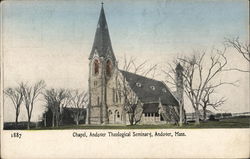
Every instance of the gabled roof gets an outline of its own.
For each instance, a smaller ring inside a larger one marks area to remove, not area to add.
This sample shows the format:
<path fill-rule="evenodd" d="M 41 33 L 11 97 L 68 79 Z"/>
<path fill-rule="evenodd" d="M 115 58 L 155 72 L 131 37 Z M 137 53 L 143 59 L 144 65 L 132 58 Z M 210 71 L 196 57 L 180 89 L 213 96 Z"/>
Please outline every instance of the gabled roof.
<path fill-rule="evenodd" d="M 103 6 L 102 6 L 101 10 L 97 27 L 95 35 L 94 41 L 91 52 L 89 58 L 89 59 L 93 58 L 94 54 L 97 53 L 99 57 L 105 57 L 110 56 L 110 59 L 111 57 L 113 61 L 115 61 L 115 57 L 113 51 L 111 41 L 110 39 L 108 27 L 104 11 Z"/>
<path fill-rule="evenodd" d="M 170 91 L 163 82 L 152 79 L 139 75 L 132 73 L 126 71 L 120 70 L 123 75 L 131 88 L 136 94 L 142 103 L 143 101 L 144 105 L 146 103 L 159 103 L 159 99 L 160 99 L 162 104 L 167 105 L 177 106 L 178 105 L 178 101 L 176 99 Z"/>
<path fill-rule="evenodd" d="M 145 103 L 147 104 L 143 104 L 143 113 L 158 113 L 159 107 L 158 109 L 159 103 Z"/>

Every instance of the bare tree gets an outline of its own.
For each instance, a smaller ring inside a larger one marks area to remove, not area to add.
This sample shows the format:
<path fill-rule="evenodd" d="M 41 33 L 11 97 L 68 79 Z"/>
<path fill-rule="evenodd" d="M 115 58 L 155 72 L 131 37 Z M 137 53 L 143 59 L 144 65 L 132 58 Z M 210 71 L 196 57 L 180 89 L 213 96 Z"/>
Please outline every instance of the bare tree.
<path fill-rule="evenodd" d="M 83 115 L 84 111 L 87 106 L 88 102 L 88 98 L 87 97 L 88 93 L 84 91 L 83 92 L 79 92 L 79 90 L 75 90 L 72 92 L 71 99 L 71 103 L 70 105 L 75 109 L 72 109 L 73 113 L 74 120 L 77 126 L 78 124 L 79 126 L 79 122 L 81 118 Z"/>
<path fill-rule="evenodd" d="M 232 47 L 236 49 L 239 54 L 246 60 L 249 62 L 250 62 L 250 44 L 248 43 L 244 43 L 239 41 L 239 37 L 235 37 L 237 38 L 230 39 L 226 38 L 225 42 L 227 45 Z"/>
<path fill-rule="evenodd" d="M 65 112 L 63 111 L 66 107 L 70 106 L 71 100 L 72 94 L 71 96 L 71 91 L 69 90 L 65 90 L 65 98 L 61 100 L 63 101 L 60 102 L 60 108 L 61 112 L 60 110 L 59 120 L 59 124 L 63 125 L 63 117 Z"/>
<path fill-rule="evenodd" d="M 45 87 L 46 86 L 44 81 L 42 80 L 38 82 L 33 86 L 29 86 L 26 82 L 26 84 L 22 83 L 24 82 L 20 83 L 20 85 L 23 95 L 25 107 L 27 111 L 28 120 L 27 129 L 30 129 L 30 122 L 33 110 L 34 104 L 35 103 L 37 98 L 42 92 L 42 91 Z"/>
<path fill-rule="evenodd" d="M 223 51 L 212 49 L 208 59 L 206 61 L 205 58 L 205 54 L 207 54 L 206 51 L 195 51 L 194 54 L 189 57 L 179 58 L 178 57 L 177 62 L 181 63 L 184 69 L 183 72 L 183 78 L 184 90 L 185 94 L 188 98 L 195 112 L 195 118 L 196 124 L 199 124 L 199 108 L 200 106 L 205 93 L 208 88 L 208 87 L 215 88 L 225 84 L 233 84 L 236 82 L 224 82 L 216 80 L 217 77 L 222 74 L 223 70 L 226 66 L 227 64 L 227 60 L 225 55 L 226 49 L 223 50 Z M 167 82 L 176 85 L 175 77 L 172 75 L 176 73 L 174 69 L 171 64 L 170 66 L 170 71 L 168 72 L 164 71 L 167 76 Z"/>
<path fill-rule="evenodd" d="M 139 63 L 137 59 L 134 57 L 127 58 L 125 54 L 123 60 L 123 66 L 121 68 L 125 71 L 131 72 L 136 74 L 148 77 L 153 78 L 157 75 L 157 66 L 158 66 L 157 64 L 149 65 L 147 60 L 145 60 Z"/>
<path fill-rule="evenodd" d="M 235 37 L 237 38 L 231 38 L 233 39 L 226 38 L 225 41 L 226 46 L 233 47 L 235 50 L 236 48 L 237 53 L 243 57 L 246 61 L 250 63 L 250 46 L 249 42 L 244 43 L 239 40 L 239 37 Z M 232 68 L 228 70 L 236 70 L 242 72 L 250 72 L 249 68 L 248 70 L 244 70 L 237 68 Z"/>
<path fill-rule="evenodd" d="M 56 103 L 57 97 L 56 98 L 57 94 L 56 91 L 53 89 L 49 90 L 46 90 L 44 94 L 43 93 L 46 104 L 47 108 L 52 111 L 52 122 L 51 120 L 52 124 L 51 123 L 52 127 L 55 127 L 55 119 L 56 113 L 59 113 L 59 105 Z"/>
<path fill-rule="evenodd" d="M 205 121 L 207 117 L 207 107 L 209 107 L 209 106 L 216 110 L 217 110 L 217 108 L 224 104 L 226 100 L 224 97 L 221 98 L 217 100 L 211 100 L 211 96 L 215 93 L 215 88 L 208 87 L 208 88 L 204 90 L 204 94 L 202 98 L 201 106 L 203 111 L 203 121 Z"/>
<path fill-rule="evenodd" d="M 51 88 L 53 89 L 46 90 L 44 94 L 43 95 L 47 106 L 52 112 L 52 127 L 59 126 L 60 116 L 60 109 L 62 105 L 63 104 L 65 99 L 69 97 L 69 94 L 67 90 L 63 89 L 55 89 Z"/>
<path fill-rule="evenodd" d="M 142 111 L 143 111 L 142 106 L 140 102 L 134 93 L 130 92 L 130 94 L 125 94 L 125 95 L 127 99 L 124 107 L 125 107 L 125 109 L 128 114 L 130 125 L 135 125 L 141 121 Z"/>
<path fill-rule="evenodd" d="M 18 123 L 18 119 L 20 112 L 20 107 L 23 100 L 23 94 L 20 86 L 19 86 L 15 88 L 7 88 L 4 92 L 11 100 L 15 108 L 15 112 L 16 110 L 15 115 L 16 113 L 15 120 L 15 124 L 17 128 Z"/>

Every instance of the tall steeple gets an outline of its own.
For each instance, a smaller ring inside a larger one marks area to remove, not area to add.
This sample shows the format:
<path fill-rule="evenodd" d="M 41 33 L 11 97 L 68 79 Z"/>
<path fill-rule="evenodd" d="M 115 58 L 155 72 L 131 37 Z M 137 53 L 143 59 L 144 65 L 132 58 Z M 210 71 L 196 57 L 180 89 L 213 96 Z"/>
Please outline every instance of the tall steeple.
<path fill-rule="evenodd" d="M 102 5 L 100 14 L 98 23 L 96 31 L 94 41 L 91 52 L 89 58 L 90 59 L 92 59 L 94 55 L 95 54 L 96 54 L 100 57 L 108 58 L 108 57 L 112 59 L 113 63 L 116 60 L 114 55 L 110 38 L 109 33 L 108 27 L 107 23 L 103 6 L 103 2 Z"/>

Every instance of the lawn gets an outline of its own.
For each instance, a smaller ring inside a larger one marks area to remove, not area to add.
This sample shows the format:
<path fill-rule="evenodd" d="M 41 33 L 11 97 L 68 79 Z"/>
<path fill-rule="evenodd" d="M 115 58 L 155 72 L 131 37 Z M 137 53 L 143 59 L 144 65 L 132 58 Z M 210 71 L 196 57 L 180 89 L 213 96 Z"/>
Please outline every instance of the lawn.
<path fill-rule="evenodd" d="M 135 125 L 131 126 L 117 125 L 77 125 L 79 126 L 73 125 L 60 126 L 56 128 L 47 127 L 45 128 L 35 128 L 32 130 L 40 130 L 59 129 L 181 129 L 186 129 L 205 128 L 250 128 L 250 117 L 235 117 L 233 118 L 226 119 L 222 119 L 219 121 L 213 121 L 201 122 L 201 124 L 199 125 L 195 125 L 195 123 L 189 123 L 180 127 L 179 127 L 176 125 L 163 124 L 161 125 Z"/>

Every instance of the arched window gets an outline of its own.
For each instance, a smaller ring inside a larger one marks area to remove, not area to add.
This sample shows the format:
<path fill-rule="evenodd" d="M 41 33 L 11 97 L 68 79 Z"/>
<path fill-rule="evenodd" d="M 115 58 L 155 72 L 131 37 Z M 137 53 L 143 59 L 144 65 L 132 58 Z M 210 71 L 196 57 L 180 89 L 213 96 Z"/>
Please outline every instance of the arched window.
<path fill-rule="evenodd" d="M 118 110 L 115 110 L 115 115 L 114 113 L 115 118 L 120 118 L 120 115 Z"/>
<path fill-rule="evenodd" d="M 115 93 L 116 97 L 116 103 L 118 103 L 118 92 Z"/>
<path fill-rule="evenodd" d="M 114 113 L 114 123 L 116 123 L 121 119 L 117 119 L 120 118 L 120 115 L 118 110 L 115 110 Z"/>
<path fill-rule="evenodd" d="M 121 92 L 120 91 L 118 92 L 119 96 L 119 102 L 121 102 Z"/>
<path fill-rule="evenodd" d="M 111 115 L 112 115 L 112 111 L 110 109 L 108 114 Z"/>
<path fill-rule="evenodd" d="M 111 74 L 112 68 L 112 64 L 110 60 L 108 60 L 106 66 L 106 72 L 109 77 Z"/>
<path fill-rule="evenodd" d="M 97 104 L 99 107 L 100 103 L 100 99 L 98 95 L 97 100 Z"/>
<path fill-rule="evenodd" d="M 115 89 L 113 87 L 112 91 L 113 95 L 113 104 L 115 101 Z"/>
<path fill-rule="evenodd" d="M 94 73 L 96 76 L 99 72 L 99 62 L 96 58 L 94 61 Z"/>

